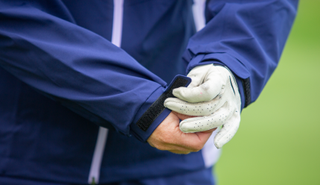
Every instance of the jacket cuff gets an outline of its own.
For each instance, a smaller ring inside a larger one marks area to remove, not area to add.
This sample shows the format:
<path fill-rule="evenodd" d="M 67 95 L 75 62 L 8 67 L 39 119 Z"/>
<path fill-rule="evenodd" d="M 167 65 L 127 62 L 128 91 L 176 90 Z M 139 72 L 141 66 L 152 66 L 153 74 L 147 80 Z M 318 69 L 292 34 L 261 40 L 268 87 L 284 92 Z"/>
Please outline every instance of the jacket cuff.
<path fill-rule="evenodd" d="M 146 141 L 161 122 L 168 116 L 171 111 L 164 107 L 164 101 L 169 97 L 173 97 L 172 90 L 177 87 L 186 86 L 191 82 L 191 79 L 187 77 L 178 74 L 165 90 L 162 88 L 158 88 L 147 100 L 142 106 L 138 112 L 135 118 L 133 123 L 131 123 L 130 127 L 133 135 L 139 140 L 143 142 L 147 142 Z"/>

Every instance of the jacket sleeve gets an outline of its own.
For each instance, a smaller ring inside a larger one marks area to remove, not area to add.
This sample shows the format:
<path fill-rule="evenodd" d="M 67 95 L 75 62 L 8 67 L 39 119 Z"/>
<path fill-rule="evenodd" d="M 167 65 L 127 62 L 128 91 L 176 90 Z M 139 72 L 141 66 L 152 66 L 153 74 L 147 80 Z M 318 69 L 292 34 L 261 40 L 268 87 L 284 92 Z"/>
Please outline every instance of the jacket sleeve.
<path fill-rule="evenodd" d="M 148 108 L 164 91 L 166 86 L 165 82 L 142 66 L 125 52 L 102 37 L 69 21 L 64 20 L 28 4 L 0 3 L 0 66 L 24 82 L 83 116 L 96 124 L 109 128 L 113 128 L 126 135 L 134 135 L 139 139 L 145 141 L 161 121 L 169 114 L 168 110 L 164 111 L 160 117 L 147 132 L 141 132 L 134 124 Z"/>
<path fill-rule="evenodd" d="M 280 57 L 294 20 L 297 10 L 298 0 L 237 0 L 214 0 L 206 2 L 206 26 L 191 38 L 183 58 L 188 62 L 188 71 L 194 67 L 201 64 L 210 62 L 217 63 L 227 66 L 235 74 L 238 83 L 242 101 L 242 109 L 256 100 L 273 72 L 278 64 Z"/>

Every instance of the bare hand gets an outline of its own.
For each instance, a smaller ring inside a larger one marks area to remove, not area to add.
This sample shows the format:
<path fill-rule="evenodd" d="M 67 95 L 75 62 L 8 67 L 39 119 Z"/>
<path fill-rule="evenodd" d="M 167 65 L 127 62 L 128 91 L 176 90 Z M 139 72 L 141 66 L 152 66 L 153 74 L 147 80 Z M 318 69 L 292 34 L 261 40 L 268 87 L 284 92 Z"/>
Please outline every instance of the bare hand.
<path fill-rule="evenodd" d="M 211 135 L 215 128 L 204 132 L 190 133 L 183 133 L 179 128 L 179 121 L 191 117 L 177 113 L 171 112 L 155 130 L 148 139 L 147 141 L 151 146 L 156 148 L 160 150 L 166 150 L 178 154 L 187 154 L 191 152 L 196 152 L 203 148 L 204 145 Z"/>

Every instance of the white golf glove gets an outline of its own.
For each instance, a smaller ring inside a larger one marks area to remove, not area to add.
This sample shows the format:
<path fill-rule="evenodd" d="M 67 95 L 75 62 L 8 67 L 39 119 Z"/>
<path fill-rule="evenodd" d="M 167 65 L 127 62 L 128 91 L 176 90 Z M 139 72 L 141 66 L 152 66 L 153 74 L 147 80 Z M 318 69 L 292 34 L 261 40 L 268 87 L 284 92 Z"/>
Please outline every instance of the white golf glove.
<path fill-rule="evenodd" d="M 240 123 L 240 116 L 241 102 L 237 84 L 233 75 L 226 67 L 220 66 L 216 66 L 212 64 L 207 64 L 209 65 L 198 66 L 192 69 L 188 75 L 193 80 L 188 87 L 180 87 L 173 90 L 173 95 L 178 98 L 167 98 L 164 103 L 164 106 L 174 111 L 179 113 L 196 117 L 186 119 L 180 122 L 180 130 L 185 133 L 201 132 L 222 126 L 221 130 L 217 134 L 214 139 L 214 143 L 217 148 L 221 148 L 225 144 L 230 141 L 237 131 Z"/>

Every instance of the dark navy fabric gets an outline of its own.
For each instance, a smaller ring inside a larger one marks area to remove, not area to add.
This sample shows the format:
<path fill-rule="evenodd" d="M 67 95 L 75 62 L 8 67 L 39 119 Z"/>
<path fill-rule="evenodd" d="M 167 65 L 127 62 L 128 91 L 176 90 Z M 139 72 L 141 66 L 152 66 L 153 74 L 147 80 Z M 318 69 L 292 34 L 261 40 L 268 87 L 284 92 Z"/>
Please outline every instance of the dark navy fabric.
<path fill-rule="evenodd" d="M 214 178 L 216 177 L 211 174 L 213 173 L 212 168 L 207 168 L 205 169 L 193 172 L 174 175 L 168 176 L 164 176 L 156 178 L 151 178 L 136 180 L 131 181 L 127 181 L 112 183 L 102 184 L 105 185 L 172 185 L 215 185 L 217 180 Z"/>
<path fill-rule="evenodd" d="M 178 155 L 152 148 L 144 141 L 170 112 L 166 110 L 155 120 L 146 132 L 137 131 L 136 122 L 156 99 L 165 91 L 167 84 L 178 74 L 185 74 L 195 66 L 207 63 L 217 63 L 228 66 L 234 73 L 239 84 L 243 107 L 256 100 L 277 65 L 295 16 L 298 2 L 293 0 L 216 0 L 208 1 L 206 9 L 207 26 L 199 32 L 195 33 L 192 11 L 192 0 L 132 0 L 124 2 L 123 25 L 121 48 L 117 47 L 110 42 L 112 36 L 113 0 L 0 0 L 0 177 L 7 177 L 59 183 L 71 183 L 86 184 L 99 126 L 110 128 L 101 168 L 101 183 L 148 178 L 193 172 L 205 168 L 201 152 L 184 155 Z"/>
<path fill-rule="evenodd" d="M 212 175 L 213 172 L 211 167 L 197 171 L 195 171 L 187 173 L 177 174 L 152 178 L 140 179 L 131 180 L 127 181 L 114 182 L 110 183 L 104 183 L 100 185 L 215 185 L 217 182 L 216 177 Z M 0 184 L 5 185 L 72 185 L 68 183 L 51 182 L 45 181 L 36 181 L 28 179 L 23 179 L 8 177 L 1 177 L 0 175 Z M 78 184 L 76 185 L 80 185 L 82 184 Z"/>

